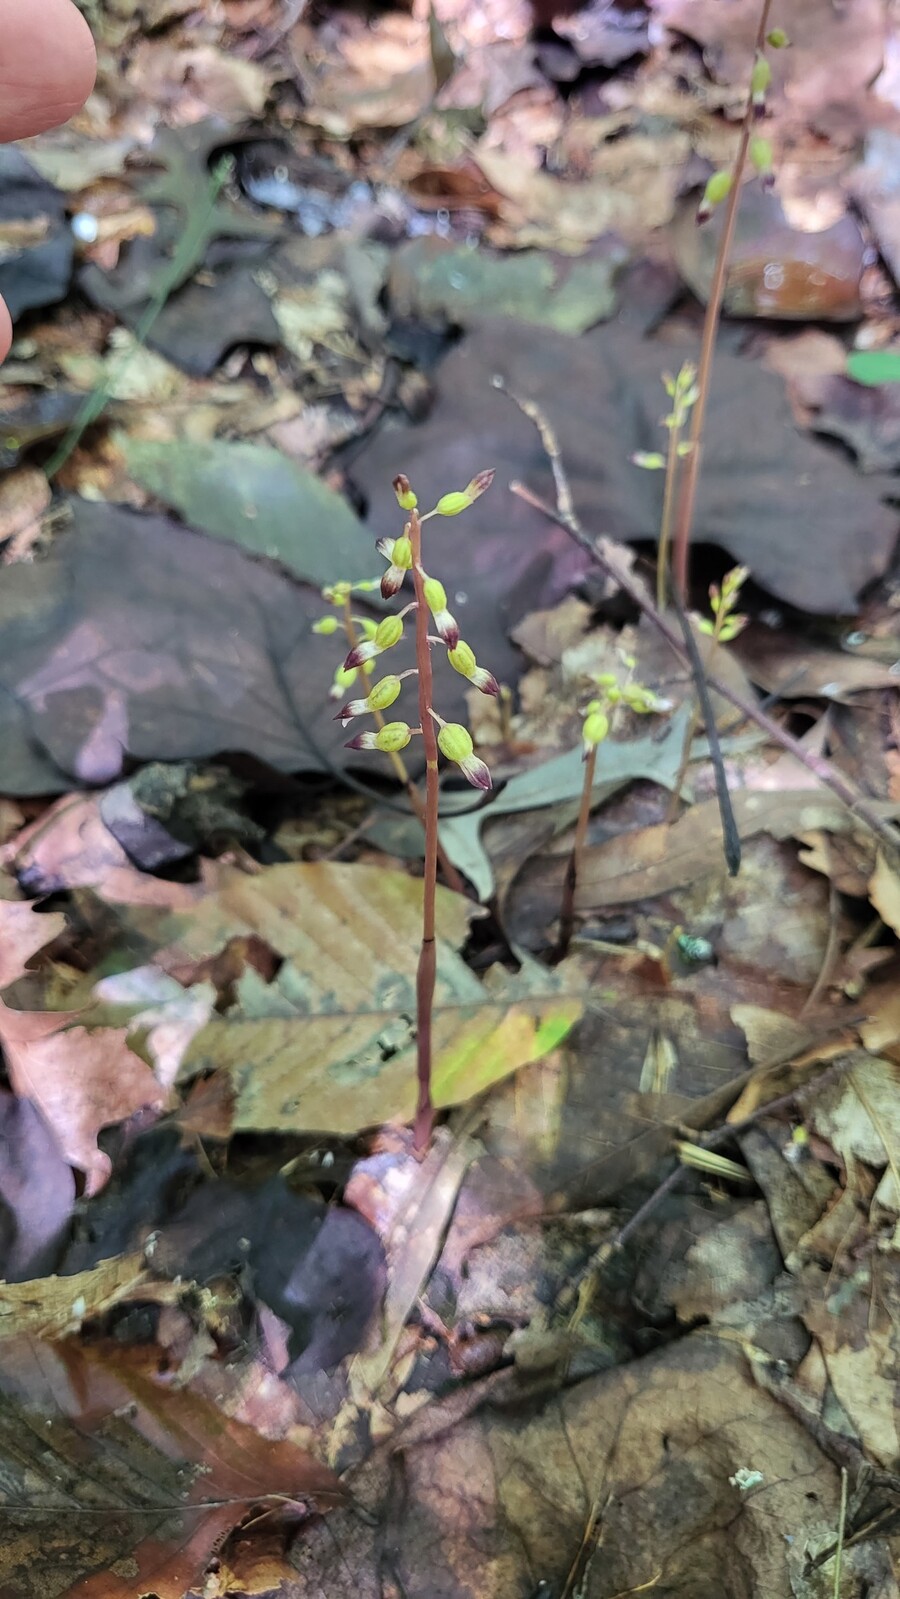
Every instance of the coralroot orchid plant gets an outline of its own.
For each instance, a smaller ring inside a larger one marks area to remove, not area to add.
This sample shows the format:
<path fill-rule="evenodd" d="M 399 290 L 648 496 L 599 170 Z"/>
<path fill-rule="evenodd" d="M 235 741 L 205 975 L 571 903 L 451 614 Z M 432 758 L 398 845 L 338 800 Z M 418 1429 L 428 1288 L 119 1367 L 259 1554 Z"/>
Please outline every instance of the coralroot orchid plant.
<path fill-rule="evenodd" d="M 465 511 L 490 487 L 494 471 L 481 471 L 463 490 L 443 495 L 429 512 L 420 515 L 416 496 L 404 474 L 396 476 L 393 486 L 400 507 L 408 517 L 400 537 L 378 539 L 376 547 L 389 564 L 379 584 L 384 599 L 398 595 L 411 575 L 414 597 L 400 610 L 376 622 L 351 616 L 351 590 L 375 585 L 341 585 L 336 601 L 345 609 L 345 628 L 351 647 L 334 681 L 339 694 L 355 683 L 366 691 L 344 702 L 336 717 L 346 726 L 354 718 L 372 715 L 376 729 L 361 731 L 346 743 L 349 749 L 386 752 L 395 762 L 416 735 L 423 739 L 426 773 L 424 805 L 401 762 L 402 777 L 416 798 L 425 833 L 422 938 L 416 984 L 418 1093 L 414 1129 L 415 1149 L 421 1153 L 427 1148 L 434 1120 L 431 1086 L 432 1064 L 432 1019 L 436 972 L 435 911 L 438 853 L 439 757 L 457 765 L 470 784 L 483 791 L 491 788 L 488 765 L 475 754 L 472 736 L 464 724 L 446 721 L 434 705 L 432 648 L 443 647 L 451 667 L 482 693 L 498 696 L 500 687 L 491 673 L 478 665 L 472 648 L 461 638 L 442 583 L 425 569 L 422 550 L 424 524 L 435 517 L 453 517 Z M 402 643 L 408 616 L 415 621 L 415 665 L 367 683 L 380 657 Z M 384 713 L 396 703 L 408 678 L 416 678 L 418 697 L 418 726 L 404 720 L 384 720 Z M 321 632 L 335 632 L 340 624 L 328 616 L 314 626 Z"/>
<path fill-rule="evenodd" d="M 608 738 L 621 711 L 625 709 L 639 715 L 667 712 L 672 704 L 630 678 L 636 662 L 626 655 L 622 661 L 628 675 L 623 680 L 615 673 L 594 674 L 591 680 L 598 693 L 584 708 L 582 730 L 584 773 L 580 804 L 573 845 L 566 872 L 560 909 L 557 954 L 561 958 L 566 952 L 571 941 L 575 917 L 575 892 L 581 868 L 593 798 L 599 748 Z"/>

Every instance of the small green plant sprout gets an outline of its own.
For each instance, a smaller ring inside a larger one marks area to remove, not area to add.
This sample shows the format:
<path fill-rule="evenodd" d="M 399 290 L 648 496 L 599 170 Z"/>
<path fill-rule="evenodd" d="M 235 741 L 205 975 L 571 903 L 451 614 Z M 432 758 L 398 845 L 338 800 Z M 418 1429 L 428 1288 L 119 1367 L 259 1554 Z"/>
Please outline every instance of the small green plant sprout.
<path fill-rule="evenodd" d="M 672 705 L 630 678 L 635 663 L 632 657 L 623 657 L 628 676 L 623 682 L 616 673 L 597 674 L 591 680 L 599 693 L 584 706 L 581 734 L 584 766 L 582 789 L 574 839 L 563 885 L 556 952 L 559 959 L 565 955 L 571 942 L 575 919 L 575 894 L 585 847 L 592 803 L 599 747 L 609 736 L 616 718 L 623 708 L 639 715 L 666 712 Z"/>
<path fill-rule="evenodd" d="M 408 575 L 412 577 L 413 597 L 402 609 L 358 630 L 348 595 L 340 599 L 345 608 L 345 633 L 351 645 L 340 671 L 345 674 L 365 672 L 403 641 L 408 617 L 415 627 L 415 666 L 385 675 L 343 704 L 336 717 L 345 724 L 354 718 L 372 714 L 376 729 L 362 731 L 347 742 L 350 749 L 380 751 L 396 760 L 414 737 L 422 737 L 425 759 L 425 798 L 420 808 L 425 834 L 422 937 L 416 983 L 418 1092 L 414 1128 L 414 1147 L 420 1155 L 428 1147 L 434 1119 L 431 1085 L 432 1063 L 432 1015 L 436 974 L 435 907 L 438 853 L 439 758 L 455 764 L 470 784 L 483 791 L 491 787 L 490 769 L 475 753 L 471 734 L 462 724 L 445 720 L 434 705 L 432 649 L 442 647 L 452 668 L 483 693 L 498 696 L 500 687 L 491 673 L 478 665 L 473 649 L 461 638 L 444 586 L 423 565 L 423 527 L 430 519 L 461 515 L 491 486 L 493 471 L 480 472 L 462 491 L 446 493 L 428 513 L 420 514 L 417 497 L 405 475 L 397 475 L 393 485 L 398 504 L 408 518 L 399 537 L 378 539 L 377 548 L 388 564 L 380 584 L 382 596 L 390 599 L 401 592 Z M 395 704 L 408 677 L 416 678 L 418 697 L 418 726 L 404 720 L 384 721 L 383 712 Z"/>
<path fill-rule="evenodd" d="M 710 585 L 709 591 L 711 618 L 699 617 L 696 623 L 698 630 L 712 638 L 715 644 L 724 644 L 732 641 L 747 625 L 748 617 L 736 611 L 740 591 L 749 576 L 749 569 L 739 565 L 726 573 L 720 586 L 714 583 Z"/>
<path fill-rule="evenodd" d="M 741 589 L 749 575 L 748 567 L 738 566 L 726 573 L 720 586 L 714 583 L 710 585 L 709 593 L 711 617 L 695 617 L 694 626 L 711 640 L 711 649 L 731 642 L 746 626 L 749 618 L 736 610 Z M 701 707 L 696 697 L 686 732 L 682 756 L 672 793 L 668 815 L 669 822 L 674 820 L 690 758 L 691 750 L 701 722 Z"/>
<path fill-rule="evenodd" d="M 666 474 L 658 543 L 656 582 L 657 607 L 662 611 L 666 604 L 670 544 L 680 461 L 691 451 L 691 444 L 682 437 L 690 415 L 698 396 L 696 366 L 691 362 L 684 362 L 675 377 L 663 374 L 663 383 L 671 404 L 671 410 L 661 419 L 669 434 L 667 455 L 639 452 L 630 457 L 633 464 L 646 470 L 665 470 Z"/>

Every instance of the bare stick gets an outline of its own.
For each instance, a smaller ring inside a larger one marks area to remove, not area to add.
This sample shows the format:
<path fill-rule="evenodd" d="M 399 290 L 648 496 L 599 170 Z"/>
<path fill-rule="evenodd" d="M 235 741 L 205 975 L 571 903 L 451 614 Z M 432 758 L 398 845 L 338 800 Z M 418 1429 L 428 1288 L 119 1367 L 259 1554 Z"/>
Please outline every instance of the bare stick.
<path fill-rule="evenodd" d="M 741 129 L 738 148 L 732 172 L 732 179 L 705 314 L 697 381 L 698 396 L 691 415 L 690 448 L 681 477 L 673 544 L 673 588 L 682 602 L 686 604 L 688 556 L 701 462 L 704 423 L 709 394 L 712 365 L 724 294 L 727 265 L 735 230 L 742 181 L 755 118 L 754 96 L 750 90 Z M 756 37 L 754 60 L 765 46 L 771 0 L 763 0 Z"/>

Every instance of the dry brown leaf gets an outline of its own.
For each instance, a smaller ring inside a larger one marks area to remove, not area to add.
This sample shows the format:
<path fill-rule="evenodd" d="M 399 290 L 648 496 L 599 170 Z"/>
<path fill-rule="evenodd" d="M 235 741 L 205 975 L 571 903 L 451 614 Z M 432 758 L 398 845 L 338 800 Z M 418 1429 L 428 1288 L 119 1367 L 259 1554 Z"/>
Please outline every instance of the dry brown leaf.
<path fill-rule="evenodd" d="M 0 1001 L 0 1035 L 10 1081 L 15 1092 L 34 1101 L 53 1130 L 64 1156 L 85 1174 L 86 1193 L 97 1193 L 109 1178 L 112 1162 L 97 1146 L 98 1131 L 144 1109 L 161 1110 L 164 1102 L 160 1086 L 149 1067 L 126 1047 L 127 1028 L 90 1031 L 81 1026 L 69 1026 L 77 1013 L 40 1013 L 13 1011 Z"/>
<path fill-rule="evenodd" d="M 671 826 L 661 824 L 624 835 L 586 852 L 575 901 L 580 910 L 591 910 L 606 905 L 631 902 L 670 891 L 718 868 L 715 856 L 720 829 L 717 803 L 712 800 L 696 804 Z M 849 810 L 823 787 L 786 790 L 735 790 L 731 798 L 741 838 L 746 840 L 764 832 L 781 839 L 821 828 L 838 832 L 852 829 L 856 824 Z M 565 862 L 552 870 L 560 875 Z"/>
<path fill-rule="evenodd" d="M 66 919 L 61 912 L 39 914 L 33 905 L 24 901 L 1 899 L 0 904 L 0 991 L 22 976 L 31 957 L 38 951 L 54 940 L 65 929 Z"/>
<path fill-rule="evenodd" d="M 869 896 L 872 904 L 884 922 L 900 937 L 900 877 L 884 855 L 879 853 L 874 872 L 869 882 Z"/>
<path fill-rule="evenodd" d="M 882 66 L 886 34 L 886 8 L 883 0 L 849 0 L 846 5 L 822 7 L 819 0 L 780 0 L 776 22 L 787 32 L 792 48 L 770 52 L 775 89 L 782 88 L 793 104 L 810 113 L 834 102 L 853 101 L 866 90 Z M 650 0 L 655 13 L 671 28 L 688 35 L 703 46 L 705 59 L 718 81 L 743 86 L 749 81 L 759 14 L 757 0 L 733 0 L 725 7 L 717 0 Z"/>
<path fill-rule="evenodd" d="M 216 1067 L 230 1073 L 237 1095 L 234 1127 L 350 1130 L 411 1114 L 415 1088 L 415 975 L 421 939 L 421 884 L 406 874 L 371 866 L 323 862 L 274 866 L 252 876 L 222 867 L 218 890 L 197 905 L 176 941 L 158 953 L 157 963 L 184 982 L 194 982 L 200 966 L 233 940 L 252 936 L 284 959 L 276 978 L 268 983 L 249 965 L 237 981 L 237 1004 L 230 1015 L 213 1018 L 191 1042 L 181 1073 L 182 1081 Z M 448 890 L 438 889 L 438 971 L 434 1023 L 434 1095 L 437 1105 L 458 1104 L 553 1048 L 568 1031 L 581 1006 L 542 974 L 539 981 L 529 968 L 498 988 L 482 984 L 456 952 L 477 908 Z"/>
<path fill-rule="evenodd" d="M 61 1338 L 78 1331 L 85 1319 L 100 1315 L 125 1298 L 133 1296 L 146 1277 L 145 1260 L 141 1250 L 130 1254 L 101 1261 L 93 1268 L 66 1276 L 56 1276 L 14 1283 L 0 1283 L 0 1340 L 29 1333 L 42 1338 Z"/>
<path fill-rule="evenodd" d="M 22 467 L 7 475 L 0 484 L 0 540 L 9 540 L 13 543 L 4 553 L 4 561 L 24 558 L 41 529 L 41 519 L 50 502 L 52 494 L 45 473 L 33 467 Z"/>
<path fill-rule="evenodd" d="M 157 906 L 186 911 L 203 896 L 206 886 L 170 882 L 138 870 L 101 819 L 98 796 L 77 793 L 60 799 L 29 827 L 20 832 L 3 855 L 28 890 L 44 894 L 75 887 L 93 887 L 107 903 Z"/>
<path fill-rule="evenodd" d="M 660 167 L 655 141 L 649 140 L 633 154 L 634 175 L 631 187 L 614 185 L 606 175 L 586 182 L 568 182 L 545 171 L 532 171 L 504 151 L 478 146 L 472 156 L 496 192 L 505 198 L 502 228 L 491 231 L 498 243 L 550 247 L 566 253 L 580 253 L 606 230 L 615 229 L 627 239 L 665 225 L 672 215 L 678 168 Z"/>

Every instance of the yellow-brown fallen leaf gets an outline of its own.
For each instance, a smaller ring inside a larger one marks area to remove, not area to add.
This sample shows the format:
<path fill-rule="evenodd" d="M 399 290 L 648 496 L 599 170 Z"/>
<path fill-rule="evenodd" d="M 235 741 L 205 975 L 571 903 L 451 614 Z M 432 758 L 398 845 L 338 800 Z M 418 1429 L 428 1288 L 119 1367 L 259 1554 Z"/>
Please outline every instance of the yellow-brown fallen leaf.
<path fill-rule="evenodd" d="M 277 866 L 250 877 L 236 870 L 223 872 L 218 891 L 208 896 L 185 923 L 180 937 L 157 957 L 164 968 L 184 974 L 219 951 L 231 939 L 253 934 L 285 960 L 274 982 L 266 983 L 249 966 L 236 984 L 237 1004 L 228 1015 L 211 1020 L 190 1043 L 181 1072 L 182 1082 L 213 1068 L 229 1072 L 236 1092 L 235 1130 L 321 1128 L 344 1132 L 411 1114 L 415 1096 L 415 975 L 420 943 L 421 883 L 406 874 L 377 867 L 323 862 Z M 434 1024 L 434 1098 L 439 1106 L 461 1103 L 558 1045 L 580 1013 L 581 1005 L 542 970 L 528 966 L 492 990 L 479 980 L 456 952 L 477 909 L 461 897 L 440 888 L 437 901 L 438 969 Z"/>
<path fill-rule="evenodd" d="M 122 1300 L 134 1295 L 147 1275 L 143 1251 L 136 1252 L 101 1261 L 96 1267 L 67 1276 L 55 1276 L 16 1283 L 0 1283 L 0 1341 L 28 1333 L 43 1338 L 61 1338 L 78 1331 L 85 1319 L 99 1315 Z"/>

